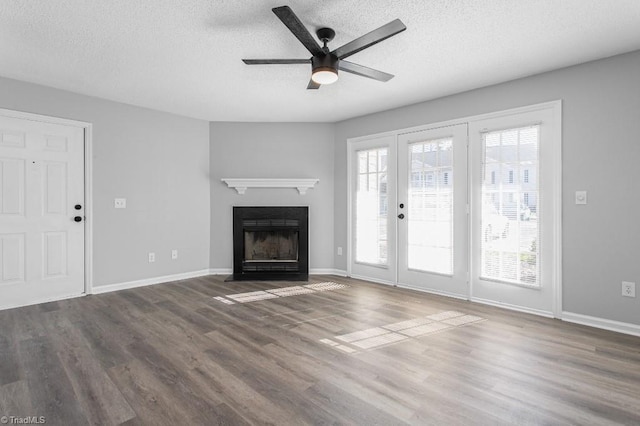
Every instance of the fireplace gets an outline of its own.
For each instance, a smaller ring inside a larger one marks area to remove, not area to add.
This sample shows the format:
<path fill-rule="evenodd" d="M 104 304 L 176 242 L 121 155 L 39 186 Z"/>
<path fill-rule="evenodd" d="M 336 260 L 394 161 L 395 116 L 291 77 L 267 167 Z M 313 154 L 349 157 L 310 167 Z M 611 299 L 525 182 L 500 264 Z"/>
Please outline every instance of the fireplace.
<path fill-rule="evenodd" d="M 233 242 L 234 264 L 232 280 L 308 280 L 308 207 L 233 207 Z"/>

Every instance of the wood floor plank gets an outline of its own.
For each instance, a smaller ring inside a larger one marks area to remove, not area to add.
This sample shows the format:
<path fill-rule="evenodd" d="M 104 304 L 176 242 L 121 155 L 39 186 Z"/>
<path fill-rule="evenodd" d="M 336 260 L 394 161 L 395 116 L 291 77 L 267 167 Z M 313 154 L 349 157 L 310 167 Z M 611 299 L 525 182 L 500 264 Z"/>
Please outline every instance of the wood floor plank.
<path fill-rule="evenodd" d="M 122 329 L 120 323 L 112 321 L 114 313 L 105 313 L 108 311 L 101 304 L 95 303 L 90 299 L 98 299 L 90 297 L 86 304 L 89 305 L 86 310 L 80 309 L 77 315 L 73 317 L 73 323 L 78 329 L 89 343 L 94 355 L 101 363 L 104 368 L 108 368 L 118 365 L 122 365 L 131 359 L 130 355 L 125 349 L 125 345 L 129 343 L 132 339 L 131 334 L 118 332 Z"/>
<path fill-rule="evenodd" d="M 223 402 L 211 397 L 212 393 L 189 376 L 186 371 L 177 366 L 168 358 L 162 354 L 153 346 L 145 342 L 136 342 L 130 345 L 131 352 L 136 355 L 137 360 L 128 366 L 141 365 L 136 370 L 138 377 L 143 377 L 148 383 L 155 382 L 157 391 L 162 398 L 183 414 L 183 423 L 206 424 L 217 423 L 222 415 L 215 408 Z"/>
<path fill-rule="evenodd" d="M 303 420 L 293 411 L 280 408 L 271 401 L 262 395 L 248 383 L 232 374 L 228 369 L 218 364 L 217 360 L 205 363 L 188 373 L 192 379 L 205 385 L 213 392 L 218 394 L 217 398 L 222 399 L 224 405 L 231 407 L 245 421 L 251 424 L 304 424 Z"/>
<path fill-rule="evenodd" d="M 188 421 L 187 413 L 185 413 L 180 404 L 166 391 L 161 381 L 141 365 L 139 361 L 134 360 L 125 365 L 120 365 L 109 369 L 108 373 L 112 380 L 118 387 L 136 413 L 136 417 L 130 422 L 148 425 L 165 425 L 170 426 L 184 424 Z"/>
<path fill-rule="evenodd" d="M 91 350 L 90 346 L 78 329 L 74 327 L 68 319 L 62 316 L 53 317 L 49 316 L 49 326 L 55 328 L 54 344 L 63 367 L 71 383 L 77 400 L 92 423 L 104 425 L 118 425 L 135 417 L 135 413 L 116 386 L 112 382 Z"/>
<path fill-rule="evenodd" d="M 14 317 L 7 312 L 0 312 L 0 386 L 21 380 L 19 357 L 17 349 L 17 340 L 14 333 Z"/>
<path fill-rule="evenodd" d="M 79 425 L 88 423 L 87 413 L 84 412 L 75 394 L 72 386 L 58 357 L 50 336 L 43 336 L 20 341 L 19 346 L 20 359 L 31 399 L 33 413 L 19 413 L 18 416 L 24 415 L 43 416 L 53 424 L 68 424 Z"/>
<path fill-rule="evenodd" d="M 32 396 L 27 383 L 25 380 L 21 380 L 0 386 L 0 416 L 20 416 L 33 415 L 36 413 L 31 402 Z"/>

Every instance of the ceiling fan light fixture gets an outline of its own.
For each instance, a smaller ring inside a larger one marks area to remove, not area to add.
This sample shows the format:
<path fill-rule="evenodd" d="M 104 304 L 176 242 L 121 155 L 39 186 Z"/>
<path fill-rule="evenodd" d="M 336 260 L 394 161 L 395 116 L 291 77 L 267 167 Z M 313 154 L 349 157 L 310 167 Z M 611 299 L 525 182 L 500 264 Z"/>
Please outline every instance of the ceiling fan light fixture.
<path fill-rule="evenodd" d="M 321 68 L 314 69 L 311 78 L 314 82 L 318 84 L 325 85 L 335 83 L 338 79 L 338 75 L 337 70 L 332 68 L 326 67 L 319 67 Z"/>
<path fill-rule="evenodd" d="M 328 53 L 321 56 L 315 56 L 311 58 L 312 66 L 312 73 L 311 80 L 318 84 L 323 85 L 335 83 L 338 79 L 338 59 L 335 55 Z"/>

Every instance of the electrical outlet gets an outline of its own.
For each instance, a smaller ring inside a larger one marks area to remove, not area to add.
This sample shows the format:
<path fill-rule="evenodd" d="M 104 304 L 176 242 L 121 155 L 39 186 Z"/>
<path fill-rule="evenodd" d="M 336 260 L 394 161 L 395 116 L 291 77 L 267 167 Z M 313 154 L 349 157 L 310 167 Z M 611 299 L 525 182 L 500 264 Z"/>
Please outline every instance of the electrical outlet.
<path fill-rule="evenodd" d="M 178 250 L 175 249 L 171 251 L 171 259 L 174 260 L 178 259 Z"/>
<path fill-rule="evenodd" d="M 635 283 L 633 282 L 622 282 L 622 296 L 635 298 Z"/>
<path fill-rule="evenodd" d="M 155 262 L 155 253 L 151 252 L 148 255 L 148 259 L 149 263 L 151 263 Z"/>
<path fill-rule="evenodd" d="M 115 198 L 114 201 L 114 207 L 117 209 L 125 209 L 126 207 L 126 199 L 124 198 Z"/>
<path fill-rule="evenodd" d="M 338 256 L 342 256 L 343 252 L 343 251 L 342 247 L 337 247 L 337 254 Z"/>

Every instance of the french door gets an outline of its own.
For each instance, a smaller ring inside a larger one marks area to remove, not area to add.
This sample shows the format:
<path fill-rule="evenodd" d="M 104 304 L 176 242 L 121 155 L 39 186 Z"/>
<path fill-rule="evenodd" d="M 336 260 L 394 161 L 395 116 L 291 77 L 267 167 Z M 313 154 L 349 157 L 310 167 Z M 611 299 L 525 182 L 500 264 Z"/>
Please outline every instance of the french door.
<path fill-rule="evenodd" d="M 351 145 L 351 210 L 352 226 L 351 275 L 393 284 L 400 283 L 404 285 L 457 296 L 467 296 L 466 270 L 467 220 L 466 124 L 404 134 L 363 140 Z"/>
<path fill-rule="evenodd" d="M 395 136 L 388 136 L 364 140 L 354 144 L 349 152 L 352 173 L 350 177 L 351 219 L 352 238 L 350 242 L 351 276 L 372 279 L 379 282 L 395 284 L 397 266 L 396 251 L 396 179 L 397 173 Z"/>
<path fill-rule="evenodd" d="M 398 282 L 404 285 L 440 293 L 464 297 L 468 295 L 467 275 L 468 265 L 467 174 L 467 124 L 454 125 L 398 135 L 398 201 L 397 206 L 398 248 Z"/>
<path fill-rule="evenodd" d="M 349 141 L 350 195 L 350 224 L 349 271 L 352 276 L 390 284 L 395 284 L 549 316 L 560 314 L 560 102 L 553 102 L 509 111 L 468 118 L 457 123 Z"/>

